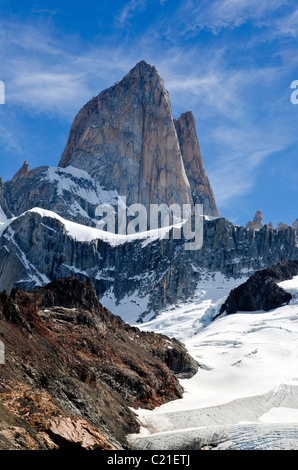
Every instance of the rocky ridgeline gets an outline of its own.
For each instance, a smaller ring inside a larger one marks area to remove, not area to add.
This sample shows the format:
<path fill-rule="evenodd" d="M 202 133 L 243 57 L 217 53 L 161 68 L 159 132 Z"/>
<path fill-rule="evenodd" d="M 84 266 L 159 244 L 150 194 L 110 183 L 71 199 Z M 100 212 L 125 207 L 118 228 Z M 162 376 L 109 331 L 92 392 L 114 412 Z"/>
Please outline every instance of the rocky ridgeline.
<path fill-rule="evenodd" d="M 115 305 L 128 296 L 132 296 L 131 308 L 135 307 L 135 300 L 146 299 L 135 318 L 151 312 L 152 316 L 169 304 L 188 299 L 195 291 L 198 284 L 207 272 L 220 272 L 228 277 L 242 277 L 264 267 L 289 259 L 297 259 L 297 242 L 295 233 L 292 229 L 277 231 L 265 226 L 258 232 L 239 227 L 222 218 L 204 222 L 204 243 L 202 249 L 195 251 L 185 251 L 183 240 L 161 239 L 150 241 L 137 240 L 132 242 L 114 245 L 104 240 L 79 241 L 67 231 L 65 225 L 50 214 L 45 216 L 35 212 L 28 212 L 15 220 L 3 231 L 0 241 L 0 287 L 10 292 L 12 287 L 17 286 L 27 290 L 33 289 L 37 284 L 42 285 L 56 278 L 68 277 L 74 274 L 83 280 L 91 277 L 96 287 L 97 293 L 100 299 L 112 292 Z"/>
<path fill-rule="evenodd" d="M 139 427 L 135 415 L 131 409 L 141 407 L 151 409 L 168 401 L 181 398 L 183 390 L 176 377 L 190 377 L 198 371 L 197 363 L 188 355 L 183 345 L 176 340 L 160 335 L 142 332 L 135 328 L 131 327 L 102 307 L 98 299 L 92 281 L 84 283 L 74 277 L 55 281 L 45 287 L 26 293 L 19 289 L 14 289 L 9 297 L 6 293 L 0 293 L 0 339 L 5 345 L 5 365 L 0 365 L 0 449 L 121 449 L 127 446 L 126 435 L 137 431 Z"/>
<path fill-rule="evenodd" d="M 249 221 L 246 225 L 246 228 L 250 230 L 260 230 L 263 226 L 264 228 L 263 216 L 262 211 L 258 210 L 255 215 L 253 219 L 253 221 Z M 286 230 L 290 228 L 290 226 L 282 222 L 279 222 L 276 228 L 278 230 Z M 292 224 L 291 228 L 298 234 L 298 220 L 297 218 L 293 224 Z M 270 221 L 267 225 L 272 229 L 273 229 L 273 225 Z"/>

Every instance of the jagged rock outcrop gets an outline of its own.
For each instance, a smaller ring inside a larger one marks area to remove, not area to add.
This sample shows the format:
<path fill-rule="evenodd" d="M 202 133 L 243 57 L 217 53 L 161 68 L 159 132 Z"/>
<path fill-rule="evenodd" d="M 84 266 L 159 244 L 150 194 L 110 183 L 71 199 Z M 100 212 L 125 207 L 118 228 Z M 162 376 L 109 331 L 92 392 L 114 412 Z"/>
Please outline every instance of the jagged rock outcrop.
<path fill-rule="evenodd" d="M 292 225 L 292 229 L 293 227 L 295 231 L 296 231 L 296 232 L 298 236 L 298 217 Z"/>
<path fill-rule="evenodd" d="M 137 431 L 139 426 L 131 408 L 145 407 L 151 409 L 170 400 L 181 398 L 183 390 L 171 368 L 175 368 L 175 374 L 189 377 L 196 373 L 198 366 L 179 341 L 157 334 L 142 332 L 130 326 L 101 306 L 91 280 L 84 283 L 74 277 L 66 279 L 59 279 L 46 286 L 27 293 L 19 289 L 13 290 L 10 297 L 5 293 L 0 293 L 0 338 L 5 345 L 5 364 L 1 365 L 0 388 L 0 449 L 57 449 L 78 448 L 91 450 L 121 448 L 127 445 L 126 434 Z"/>
<path fill-rule="evenodd" d="M 193 203 L 193 197 L 202 204 L 206 201 L 206 214 L 219 216 L 212 191 L 203 166 L 202 159 L 198 146 L 193 117 L 187 114 L 183 123 L 183 116 L 178 121 L 180 136 L 179 142 L 172 116 L 170 100 L 163 81 L 155 67 L 141 61 L 119 82 L 101 93 L 84 106 L 75 119 L 70 132 L 67 144 L 62 156 L 59 166 L 64 167 L 71 165 L 86 171 L 107 189 L 116 189 L 121 196 L 126 196 L 128 204 L 141 203 L 147 207 L 153 203 L 180 204 Z M 192 180 L 190 185 L 184 163 Z M 192 121 L 186 133 L 184 126 Z"/>
<path fill-rule="evenodd" d="M 12 180 L 12 181 L 16 181 L 18 178 L 25 177 L 28 175 L 29 171 L 29 165 L 27 159 L 23 164 L 22 166 L 14 176 Z"/>
<path fill-rule="evenodd" d="M 282 222 L 279 222 L 277 226 L 277 230 L 285 230 L 289 228 L 290 227 L 286 224 Z"/>
<path fill-rule="evenodd" d="M 192 112 L 186 112 L 181 115 L 178 120 L 174 120 L 175 127 L 177 132 L 180 148 L 186 173 L 190 184 L 193 199 L 195 204 L 204 204 L 204 213 L 216 217 L 220 217 L 213 192 L 208 178 L 206 174 L 200 149 L 196 129 L 195 120 Z"/>
<path fill-rule="evenodd" d="M 270 229 L 273 230 L 274 230 L 274 228 L 272 222 L 270 222 L 267 224 Z"/>
<path fill-rule="evenodd" d="M 259 230 L 264 226 L 263 221 L 263 216 L 261 211 L 259 210 L 258 210 L 255 215 L 253 221 L 249 221 L 246 225 L 246 228 L 250 230 Z"/>
<path fill-rule="evenodd" d="M 220 309 L 220 314 L 224 313 L 231 314 L 240 311 L 257 311 L 261 310 L 268 311 L 289 303 L 293 296 L 276 284 L 279 282 L 290 279 L 298 275 L 298 260 L 291 260 L 257 272 L 244 283 L 231 291 L 227 299 Z"/>

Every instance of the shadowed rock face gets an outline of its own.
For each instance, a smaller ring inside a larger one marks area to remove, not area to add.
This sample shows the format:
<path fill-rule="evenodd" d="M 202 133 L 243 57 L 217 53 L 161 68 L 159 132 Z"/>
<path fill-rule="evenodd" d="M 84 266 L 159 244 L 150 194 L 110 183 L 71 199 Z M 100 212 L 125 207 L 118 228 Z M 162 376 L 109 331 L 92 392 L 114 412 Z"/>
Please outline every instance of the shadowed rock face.
<path fill-rule="evenodd" d="M 126 446 L 126 434 L 139 430 L 134 414 L 128 407 L 143 407 L 151 409 L 168 401 L 181 398 L 183 390 L 171 368 L 183 376 L 190 377 L 198 370 L 197 364 L 187 353 L 183 345 L 176 340 L 151 333 L 145 333 L 131 327 L 101 306 L 91 280 L 84 283 L 74 277 L 54 281 L 45 287 L 26 293 L 19 289 L 13 290 L 10 297 L 5 293 L 0 293 L 0 338 L 5 345 L 5 365 L 1 365 L 0 386 L 0 448 L 44 449 L 67 448 L 104 449 Z M 21 438 L 17 439 L 17 429 Z"/>
<path fill-rule="evenodd" d="M 116 189 L 121 196 L 126 196 L 128 204 L 139 202 L 147 206 L 152 203 L 181 204 L 206 201 L 206 214 L 219 216 L 215 200 L 205 173 L 195 131 L 193 117 L 186 133 L 181 117 L 179 122 L 180 136 L 178 140 L 172 114 L 170 100 L 162 79 L 155 68 L 142 61 L 135 66 L 121 81 L 105 91 L 85 105 L 76 117 L 72 126 L 66 147 L 63 153 L 59 166 L 64 167 L 70 164 L 87 172 L 102 183 L 106 189 Z M 186 114 L 187 122 L 190 116 Z"/>
<path fill-rule="evenodd" d="M 243 284 L 232 290 L 227 300 L 221 307 L 220 314 L 224 313 L 231 314 L 240 311 L 257 311 L 261 310 L 268 311 L 289 303 L 293 296 L 277 285 L 277 283 L 291 278 L 298 275 L 298 260 L 293 260 L 259 271 L 252 276 Z"/>
<path fill-rule="evenodd" d="M 289 228 L 290 227 L 286 224 L 282 222 L 279 222 L 277 226 L 277 230 L 285 230 Z"/>
<path fill-rule="evenodd" d="M 25 290 L 30 290 L 39 285 L 44 285 L 56 278 L 65 278 L 74 274 L 82 280 L 91 277 L 95 285 L 97 293 L 100 299 L 112 292 L 115 306 L 127 297 L 131 297 L 131 307 L 135 308 L 135 300 L 146 298 L 145 303 L 133 311 L 136 319 L 150 313 L 151 317 L 163 308 L 180 300 L 186 300 L 195 292 L 204 272 L 220 272 L 228 277 L 240 278 L 263 268 L 286 260 L 298 258 L 297 238 L 292 228 L 280 231 L 272 230 L 266 225 L 259 232 L 236 226 L 222 218 L 204 222 L 204 242 L 201 250 L 189 251 L 184 250 L 184 240 L 162 239 L 143 244 L 141 240 L 114 246 L 103 240 L 95 239 L 89 242 L 79 241 L 70 234 L 63 223 L 53 216 L 42 216 L 35 212 L 29 212 L 17 218 L 4 229 L 0 241 L 0 287 L 10 292 L 13 287 L 20 287 Z"/>

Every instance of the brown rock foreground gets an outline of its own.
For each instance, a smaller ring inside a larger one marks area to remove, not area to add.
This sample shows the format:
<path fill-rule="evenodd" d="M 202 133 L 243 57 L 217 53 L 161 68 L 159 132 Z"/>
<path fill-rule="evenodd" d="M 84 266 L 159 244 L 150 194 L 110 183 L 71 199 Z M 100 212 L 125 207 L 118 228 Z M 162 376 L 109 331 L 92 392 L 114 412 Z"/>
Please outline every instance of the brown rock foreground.
<path fill-rule="evenodd" d="M 187 353 L 180 341 L 151 333 L 142 332 L 128 325 L 100 305 L 91 281 L 84 283 L 73 277 L 54 281 L 45 287 L 26 293 L 19 289 L 14 289 L 9 297 L 5 292 L 0 294 L 0 340 L 5 344 L 5 364 L 0 366 L 0 449 L 48 450 L 61 449 L 109 450 L 127 448 L 126 435 L 138 431 L 138 422 L 131 408 L 145 407 L 151 409 L 168 401 L 181 398 L 183 390 L 176 376 L 191 377 L 197 370 L 197 364 Z"/>

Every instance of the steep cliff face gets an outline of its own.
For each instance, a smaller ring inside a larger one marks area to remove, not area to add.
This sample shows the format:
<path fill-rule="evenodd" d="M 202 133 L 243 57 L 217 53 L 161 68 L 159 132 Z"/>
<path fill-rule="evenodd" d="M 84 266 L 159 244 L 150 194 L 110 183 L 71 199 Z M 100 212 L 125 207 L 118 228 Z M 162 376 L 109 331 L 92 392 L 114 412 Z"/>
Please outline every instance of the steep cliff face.
<path fill-rule="evenodd" d="M 174 120 L 175 127 L 177 132 L 179 143 L 185 169 L 190 185 L 194 203 L 203 204 L 204 206 L 204 213 L 216 217 L 220 217 L 213 192 L 208 178 L 206 174 L 201 153 L 196 131 L 195 119 L 192 112 L 186 112 L 180 116 L 178 120 Z"/>
<path fill-rule="evenodd" d="M 66 147 L 62 156 L 59 166 L 64 167 L 71 165 L 86 171 L 107 189 L 116 189 L 121 196 L 126 196 L 128 204 L 139 202 L 148 207 L 151 203 L 182 204 L 197 202 L 206 204 L 206 215 L 219 215 L 211 188 L 204 169 L 198 145 L 193 116 L 188 113 L 177 121 L 179 129 L 180 139 L 178 139 L 172 115 L 170 100 L 162 79 L 155 68 L 142 61 L 135 66 L 121 81 L 91 100 L 77 115 L 72 126 Z"/>
<path fill-rule="evenodd" d="M 67 221 L 57 217 L 54 213 L 43 211 L 31 211 L 19 217 L 4 227 L 0 243 L 0 287 L 9 291 L 14 285 L 28 290 L 45 284 L 51 280 L 76 274 L 81 279 L 92 278 L 99 296 L 105 304 L 109 300 L 113 308 L 125 300 L 131 321 L 135 321 L 146 314 L 154 315 L 168 304 L 187 299 L 194 293 L 200 281 L 205 274 L 219 272 L 228 277 L 240 278 L 265 267 L 285 260 L 298 258 L 297 239 L 294 229 L 290 228 L 282 231 L 272 230 L 266 225 L 259 231 L 250 230 L 236 226 L 222 218 L 204 222 L 204 241 L 202 249 L 188 252 L 184 248 L 184 240 L 174 240 L 170 234 L 169 239 L 149 239 L 129 240 L 107 239 L 102 232 L 76 224 L 71 224 Z"/>
<path fill-rule="evenodd" d="M 7 194 L 5 186 L 5 184 L 2 179 L 1 177 L 0 180 L 0 223 L 6 221 L 7 219 L 12 217 L 12 214 L 9 207 L 7 200 Z"/>
<path fill-rule="evenodd" d="M 151 203 L 190 203 L 192 199 L 188 180 L 186 176 L 172 117 L 170 100 L 162 79 L 156 69 L 143 61 L 138 64 L 118 83 L 105 91 L 86 105 L 76 118 L 70 133 L 66 148 L 62 156 L 59 166 L 64 167 L 70 164 L 86 171 L 108 189 L 116 189 L 123 196 L 127 196 L 129 204 L 138 202 L 147 205 Z"/>
<path fill-rule="evenodd" d="M 54 211 L 67 219 L 91 226 L 96 224 L 95 210 L 98 205 L 107 203 L 114 206 L 117 211 L 118 196 L 126 196 L 128 205 L 138 203 L 144 204 L 148 210 L 150 204 L 191 204 L 198 203 L 204 205 L 204 214 L 219 217 L 214 196 L 204 169 L 192 113 L 184 113 L 177 122 L 173 120 L 169 96 L 162 79 L 155 68 L 142 61 L 135 66 L 120 82 L 102 92 L 83 107 L 74 120 L 65 149 L 58 168 L 39 167 L 30 171 L 27 160 L 11 180 L 3 184 L 0 204 L 4 212 L 17 216 L 34 207 L 39 207 Z"/>
<path fill-rule="evenodd" d="M 181 398 L 183 390 L 174 372 L 190 378 L 198 369 L 197 364 L 187 353 L 183 345 L 176 340 L 151 333 L 145 333 L 131 327 L 102 307 L 91 282 L 83 283 L 74 277 L 57 280 L 45 287 L 26 293 L 19 289 L 13 290 L 10 296 L 0 293 L 0 338 L 5 345 L 5 364 L 1 365 L 0 388 L 0 449 L 79 449 L 94 450 L 120 448 L 127 445 L 126 434 L 137 431 L 139 426 L 131 408 L 145 407 L 151 409 L 170 400 Z"/>

